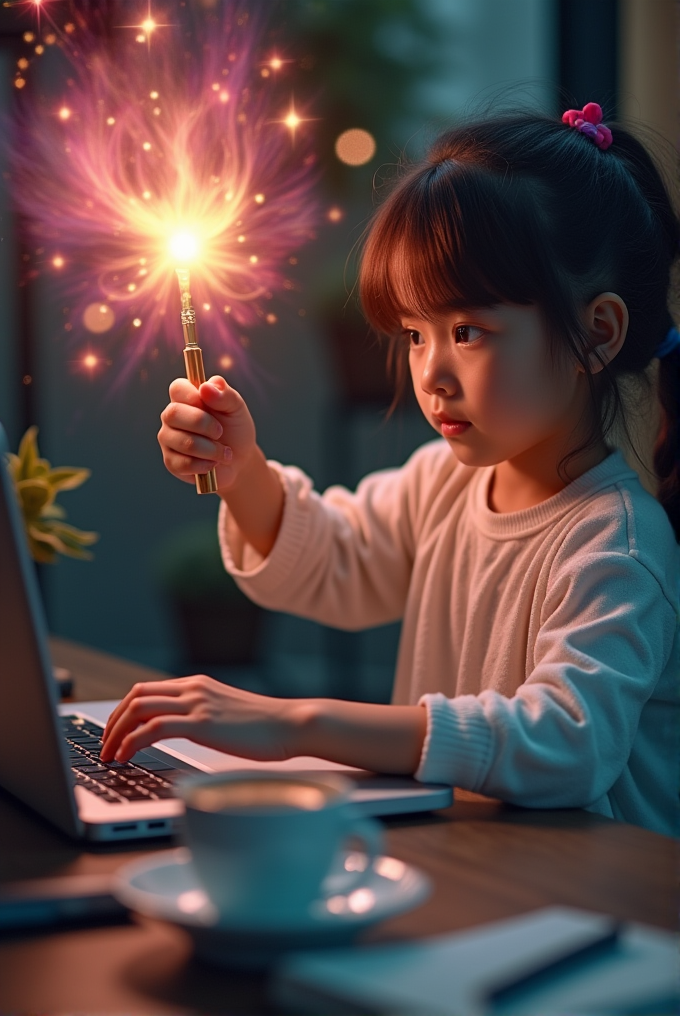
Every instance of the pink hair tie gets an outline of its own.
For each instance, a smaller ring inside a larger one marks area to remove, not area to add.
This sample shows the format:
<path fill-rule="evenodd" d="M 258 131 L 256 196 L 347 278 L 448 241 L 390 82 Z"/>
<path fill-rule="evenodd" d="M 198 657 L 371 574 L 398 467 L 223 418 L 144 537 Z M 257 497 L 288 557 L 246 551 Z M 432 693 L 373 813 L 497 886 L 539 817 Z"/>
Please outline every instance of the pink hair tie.
<path fill-rule="evenodd" d="M 592 139 L 600 149 L 605 150 L 612 144 L 612 131 L 602 123 L 602 110 L 599 104 L 590 102 L 586 104 L 582 110 L 567 110 L 562 117 L 562 122 L 566 123 Z"/>

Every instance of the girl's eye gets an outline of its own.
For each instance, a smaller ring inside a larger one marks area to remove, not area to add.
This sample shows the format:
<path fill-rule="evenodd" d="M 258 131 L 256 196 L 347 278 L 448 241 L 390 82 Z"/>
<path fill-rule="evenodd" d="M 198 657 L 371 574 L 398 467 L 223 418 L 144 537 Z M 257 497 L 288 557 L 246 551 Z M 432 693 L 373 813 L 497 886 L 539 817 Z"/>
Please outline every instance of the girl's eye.
<path fill-rule="evenodd" d="M 471 344 L 476 341 L 485 334 L 483 329 L 476 326 L 464 325 L 455 326 L 454 333 L 455 341 L 464 344 Z"/>
<path fill-rule="evenodd" d="M 421 333 L 416 330 L 412 329 L 405 329 L 404 334 L 410 345 L 411 346 L 417 346 L 423 344 L 423 339 Z"/>

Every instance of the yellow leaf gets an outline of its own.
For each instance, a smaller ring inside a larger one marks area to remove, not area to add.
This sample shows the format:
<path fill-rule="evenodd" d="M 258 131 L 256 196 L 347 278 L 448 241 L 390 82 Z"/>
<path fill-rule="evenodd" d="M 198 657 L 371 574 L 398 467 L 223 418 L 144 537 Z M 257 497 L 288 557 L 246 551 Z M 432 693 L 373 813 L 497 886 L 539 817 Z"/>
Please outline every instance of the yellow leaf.
<path fill-rule="evenodd" d="M 46 477 L 54 491 L 63 490 L 75 489 L 87 480 L 91 474 L 90 470 L 85 468 L 65 467 L 59 467 L 50 470 Z"/>
<path fill-rule="evenodd" d="M 53 502 L 54 494 L 49 484 L 45 479 L 39 478 L 19 480 L 16 486 L 25 520 L 36 518 Z"/>
<path fill-rule="evenodd" d="M 18 479 L 30 479 L 34 474 L 35 465 L 39 457 L 37 442 L 38 427 L 34 425 L 28 428 L 21 440 L 19 447 L 18 454 L 21 463 Z"/>

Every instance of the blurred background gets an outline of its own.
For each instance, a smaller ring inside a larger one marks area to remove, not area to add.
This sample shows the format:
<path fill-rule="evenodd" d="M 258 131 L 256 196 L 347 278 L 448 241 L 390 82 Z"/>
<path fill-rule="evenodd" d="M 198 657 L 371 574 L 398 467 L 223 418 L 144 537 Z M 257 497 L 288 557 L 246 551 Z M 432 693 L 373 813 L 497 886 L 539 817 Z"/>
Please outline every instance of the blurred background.
<path fill-rule="evenodd" d="M 438 131 L 479 106 L 524 103 L 555 113 L 595 100 L 603 106 L 606 122 L 618 115 L 648 124 L 670 148 L 678 142 L 677 2 L 666 0 L 267 0 L 270 38 L 276 39 L 296 103 L 312 112 L 313 146 L 322 167 L 318 191 L 323 215 L 317 238 L 300 250 L 291 266 L 296 292 L 278 308 L 276 325 L 247 332 L 251 376 L 230 378 L 248 399 L 266 455 L 304 468 L 320 490 L 335 482 L 353 486 L 369 470 L 399 465 L 432 433 L 409 400 L 386 418 L 392 396 L 383 349 L 370 334 L 351 295 L 354 250 L 381 191 L 401 157 L 417 158 Z M 88 467 L 93 474 L 84 486 L 61 497 L 71 523 L 101 534 L 91 561 L 62 560 L 38 568 L 51 632 L 174 674 L 203 672 L 245 687 L 282 695 L 316 694 L 388 702 L 399 634 L 398 625 L 352 635 L 251 606 L 224 575 L 216 550 L 217 499 L 198 495 L 165 473 L 155 436 L 171 379 L 184 373 L 179 321 L 176 356 L 165 355 L 110 397 L 105 380 L 73 372 L 64 332 L 84 325 L 69 320 L 65 299 L 50 279 L 34 272 L 35 246 L 13 212 L 6 164 L 0 169 L 0 416 L 13 451 L 29 425 L 38 425 L 40 452 L 54 464 Z M 43 38 L 49 22 L 36 29 L 35 5 L 26 0 L 0 6 L 0 113 L 10 116 L 23 88 L 62 92 L 66 71 L 57 48 Z M 141 22 L 147 15 L 147 2 L 110 2 L 110 25 Z M 196 16 L 209 16 L 220 0 L 154 3 L 171 22 L 173 7 L 194 6 Z M 53 3 L 54 18 L 65 21 L 69 10 L 86 14 L 91 3 Z"/>

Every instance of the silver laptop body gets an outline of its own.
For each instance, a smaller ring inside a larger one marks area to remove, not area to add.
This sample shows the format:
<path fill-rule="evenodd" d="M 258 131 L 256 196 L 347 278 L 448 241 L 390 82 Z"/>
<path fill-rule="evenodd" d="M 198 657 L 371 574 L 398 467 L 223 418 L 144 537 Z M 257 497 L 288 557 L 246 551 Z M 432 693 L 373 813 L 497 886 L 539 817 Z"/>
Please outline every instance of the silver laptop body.
<path fill-rule="evenodd" d="M 178 829 L 183 807 L 177 798 L 112 802 L 85 788 L 87 781 L 77 777 L 64 733 L 64 712 L 86 727 L 104 729 L 101 721 L 74 705 L 60 708 L 48 646 L 46 624 L 33 563 L 29 553 L 13 485 L 6 466 L 7 440 L 0 425 L 0 785 L 72 837 L 109 841 L 135 839 L 169 835 Z M 375 815 L 406 813 L 446 807 L 452 803 L 452 788 L 422 785 L 411 779 L 385 776 L 349 770 L 346 774 L 356 781 L 355 800 L 362 812 Z M 248 761 L 222 756 L 228 764 L 209 765 L 202 759 L 199 745 L 195 764 L 190 754 L 192 748 L 187 741 L 184 753 L 154 746 L 130 760 L 170 777 L 170 770 L 188 773 L 225 768 L 249 768 Z"/>

